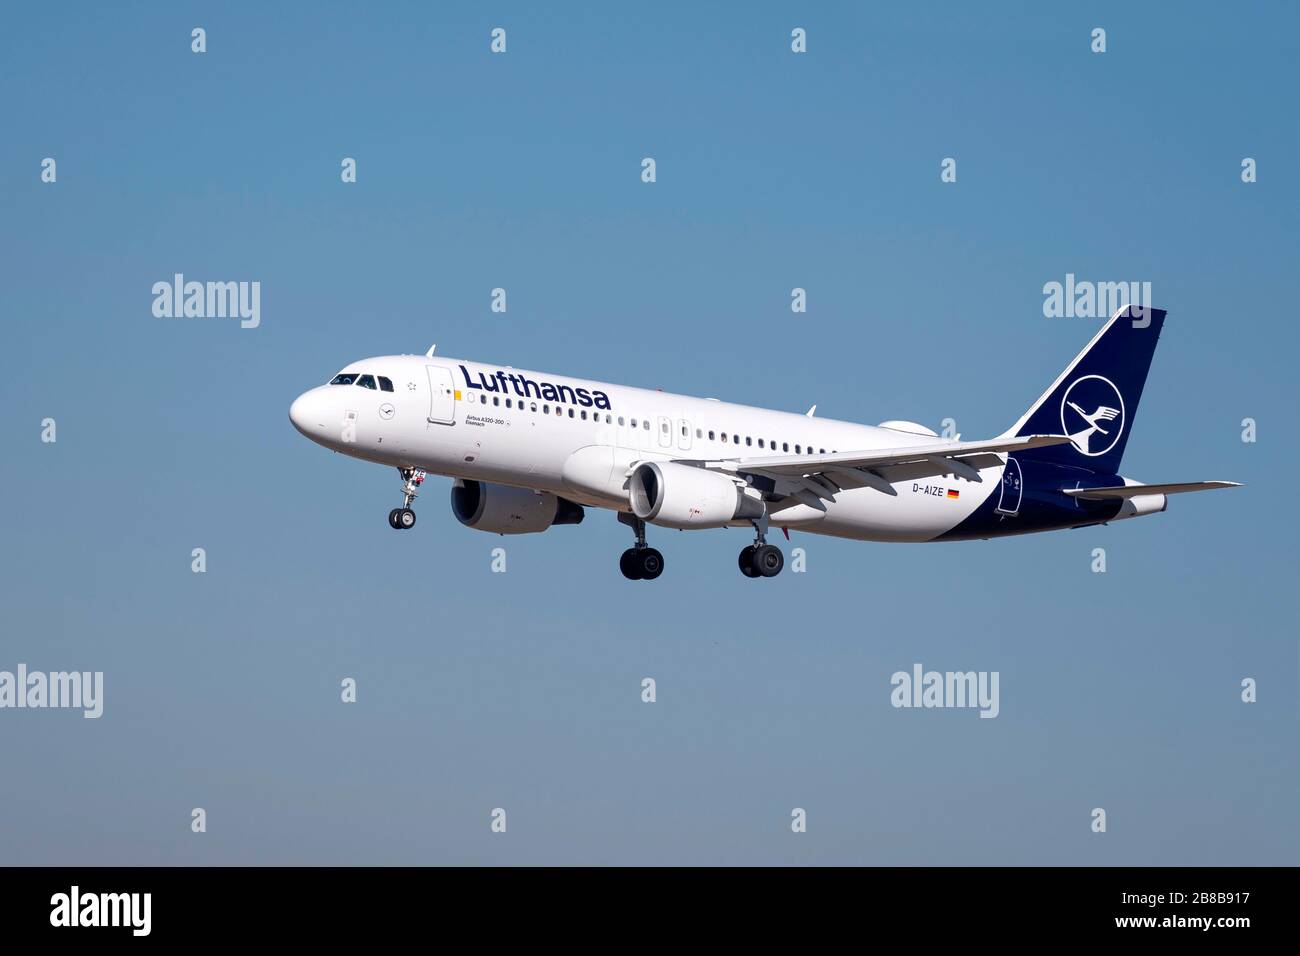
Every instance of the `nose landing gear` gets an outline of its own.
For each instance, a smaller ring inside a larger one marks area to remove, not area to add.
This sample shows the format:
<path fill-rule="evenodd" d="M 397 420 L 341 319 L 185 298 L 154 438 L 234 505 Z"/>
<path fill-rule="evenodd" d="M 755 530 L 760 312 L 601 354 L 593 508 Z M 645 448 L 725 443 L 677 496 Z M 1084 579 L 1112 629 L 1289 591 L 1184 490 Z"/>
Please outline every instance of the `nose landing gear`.
<path fill-rule="evenodd" d="M 626 550 L 620 557 L 619 566 L 624 577 L 630 580 L 652 580 L 660 576 L 664 567 L 663 555 L 656 549 L 648 547 L 645 535 L 645 521 L 633 515 L 619 512 L 618 517 L 619 521 L 632 527 L 636 536 L 635 546 Z"/>
<path fill-rule="evenodd" d="M 753 521 L 756 537 L 754 544 L 746 547 L 739 553 L 738 564 L 741 571 L 747 578 L 774 577 L 780 573 L 784 565 L 784 556 L 778 547 L 766 543 L 766 533 L 768 526 L 768 518 L 764 516 Z"/>
<path fill-rule="evenodd" d="M 423 469 L 407 468 L 398 469 L 404 481 L 403 489 L 404 507 L 391 510 L 388 518 L 390 527 L 399 530 L 404 530 L 412 528 L 416 521 L 416 515 L 410 506 L 427 475 Z"/>

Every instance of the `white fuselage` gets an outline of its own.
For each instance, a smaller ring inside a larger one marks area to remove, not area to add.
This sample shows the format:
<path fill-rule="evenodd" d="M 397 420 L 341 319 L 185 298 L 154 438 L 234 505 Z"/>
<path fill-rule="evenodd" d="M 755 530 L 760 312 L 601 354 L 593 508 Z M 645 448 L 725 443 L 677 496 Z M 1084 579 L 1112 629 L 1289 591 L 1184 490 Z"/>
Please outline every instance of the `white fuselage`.
<path fill-rule="evenodd" d="M 289 412 L 295 426 L 312 441 L 353 457 L 457 478 L 545 491 L 587 506 L 629 511 L 627 473 L 633 462 L 676 460 L 707 461 L 774 455 L 893 449 L 935 442 L 934 433 L 900 422 L 902 428 L 870 426 L 669 393 L 436 356 L 384 356 L 352 363 L 339 373 L 373 377 L 375 389 L 354 384 L 322 385 L 301 395 Z M 868 488 L 845 489 L 822 509 L 796 504 L 771 514 L 772 525 L 849 538 L 888 541 L 929 541 L 949 531 L 1001 490 L 1006 456 L 992 456 L 978 483 L 955 476 L 889 479 L 896 496 Z M 381 377 L 391 383 L 392 391 L 380 390 Z"/>

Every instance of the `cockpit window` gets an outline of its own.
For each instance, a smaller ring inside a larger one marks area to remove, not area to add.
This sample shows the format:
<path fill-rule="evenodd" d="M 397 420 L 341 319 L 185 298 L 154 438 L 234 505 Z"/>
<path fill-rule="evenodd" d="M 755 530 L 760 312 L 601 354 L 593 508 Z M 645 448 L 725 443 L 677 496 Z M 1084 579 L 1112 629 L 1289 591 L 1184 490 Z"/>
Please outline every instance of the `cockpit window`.
<path fill-rule="evenodd" d="M 354 384 L 357 378 L 356 373 L 340 373 L 328 384 L 335 385 L 350 385 Z"/>
<path fill-rule="evenodd" d="M 379 375 L 378 380 L 381 391 L 394 392 L 392 381 L 389 378 Z"/>
<path fill-rule="evenodd" d="M 362 387 L 367 388 L 372 390 L 376 389 L 376 384 L 373 376 L 369 374 L 363 374 L 357 379 L 356 384 Z"/>

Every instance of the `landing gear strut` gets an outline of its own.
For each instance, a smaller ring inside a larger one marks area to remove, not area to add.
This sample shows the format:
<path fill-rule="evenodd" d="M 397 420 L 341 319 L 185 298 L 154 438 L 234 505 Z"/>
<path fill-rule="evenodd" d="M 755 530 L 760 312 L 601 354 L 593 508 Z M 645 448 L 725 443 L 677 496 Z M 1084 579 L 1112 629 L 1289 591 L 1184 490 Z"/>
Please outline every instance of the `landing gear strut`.
<path fill-rule="evenodd" d="M 628 580 L 653 580 L 663 572 L 664 560 L 662 554 L 656 549 L 648 547 L 645 534 L 645 521 L 630 514 L 619 512 L 618 520 L 632 528 L 636 536 L 636 542 L 633 548 L 627 549 L 621 556 L 619 562 L 620 571 Z"/>
<path fill-rule="evenodd" d="M 403 507 L 390 511 L 388 519 L 391 527 L 398 530 L 410 529 L 415 524 L 416 516 L 410 506 L 425 478 L 426 474 L 424 470 L 412 468 L 400 468 L 400 473 L 404 481 L 403 489 L 404 501 Z"/>
<path fill-rule="evenodd" d="M 766 534 L 769 524 L 769 518 L 765 515 L 753 520 L 756 536 L 754 544 L 746 547 L 739 553 L 738 564 L 741 571 L 747 578 L 773 577 L 780 573 L 784 565 L 784 557 L 778 546 L 766 544 Z"/>

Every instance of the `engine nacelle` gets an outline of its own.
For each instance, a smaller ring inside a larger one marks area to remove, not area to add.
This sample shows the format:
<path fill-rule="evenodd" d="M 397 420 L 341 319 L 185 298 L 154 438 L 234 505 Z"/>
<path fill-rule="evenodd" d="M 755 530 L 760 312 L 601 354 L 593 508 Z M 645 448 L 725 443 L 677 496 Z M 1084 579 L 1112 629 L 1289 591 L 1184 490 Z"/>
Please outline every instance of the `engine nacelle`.
<path fill-rule="evenodd" d="M 725 526 L 735 520 L 761 517 L 764 512 L 764 502 L 754 493 L 749 494 L 728 475 L 698 467 L 676 463 L 650 461 L 638 465 L 629 479 L 629 500 L 633 513 L 639 518 L 664 526 L 682 529 Z"/>
<path fill-rule="evenodd" d="M 557 524 L 579 524 L 583 519 L 585 510 L 579 505 L 547 492 L 469 480 L 456 480 L 451 489 L 451 504 L 454 515 L 463 525 L 476 530 L 501 534 L 540 533 Z"/>

